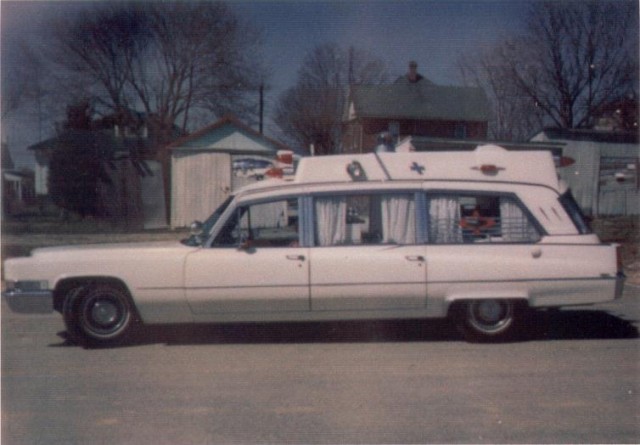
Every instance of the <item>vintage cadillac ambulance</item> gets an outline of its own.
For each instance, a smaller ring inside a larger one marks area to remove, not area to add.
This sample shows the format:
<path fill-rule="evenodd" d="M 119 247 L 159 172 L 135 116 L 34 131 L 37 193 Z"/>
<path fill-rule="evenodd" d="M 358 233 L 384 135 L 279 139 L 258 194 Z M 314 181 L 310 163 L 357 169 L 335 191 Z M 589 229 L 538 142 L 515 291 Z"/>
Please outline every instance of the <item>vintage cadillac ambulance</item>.
<path fill-rule="evenodd" d="M 623 277 L 615 245 L 602 244 L 590 230 L 569 191 L 558 179 L 551 153 L 541 151 L 513 152 L 488 144 L 470 152 L 390 153 L 302 158 L 294 178 L 265 180 L 233 193 L 186 241 L 84 246 L 34 249 L 32 256 L 5 261 L 6 299 L 14 312 L 60 311 L 72 340 L 85 345 L 108 345 L 124 341 L 139 323 L 155 324 L 200 322 L 287 321 L 452 317 L 468 340 L 513 339 L 529 309 L 606 302 L 622 296 Z"/>

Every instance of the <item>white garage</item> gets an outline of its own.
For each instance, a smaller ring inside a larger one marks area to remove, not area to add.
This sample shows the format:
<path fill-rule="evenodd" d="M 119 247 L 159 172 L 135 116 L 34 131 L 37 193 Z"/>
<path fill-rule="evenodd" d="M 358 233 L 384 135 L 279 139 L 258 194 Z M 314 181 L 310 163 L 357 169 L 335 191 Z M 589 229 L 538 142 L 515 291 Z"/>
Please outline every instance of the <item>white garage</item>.
<path fill-rule="evenodd" d="M 173 143 L 169 147 L 171 158 L 171 226 L 175 228 L 188 226 L 194 220 L 204 220 L 225 200 L 231 191 L 242 185 L 262 178 L 263 167 L 275 159 L 278 150 L 289 150 L 289 148 L 264 136 L 232 117 L 226 117 L 215 123 Z"/>

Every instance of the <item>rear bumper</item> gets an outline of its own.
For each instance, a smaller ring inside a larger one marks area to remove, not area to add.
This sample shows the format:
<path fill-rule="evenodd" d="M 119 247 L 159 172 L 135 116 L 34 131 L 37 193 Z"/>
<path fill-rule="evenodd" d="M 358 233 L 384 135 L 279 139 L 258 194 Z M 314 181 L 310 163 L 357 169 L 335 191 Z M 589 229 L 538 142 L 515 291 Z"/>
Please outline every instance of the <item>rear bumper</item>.
<path fill-rule="evenodd" d="M 25 291 L 18 289 L 12 289 L 2 293 L 2 295 L 6 300 L 10 309 L 14 312 L 19 313 L 36 314 L 41 313 L 41 314 L 53 312 L 53 292 L 49 290 L 33 290 Z"/>

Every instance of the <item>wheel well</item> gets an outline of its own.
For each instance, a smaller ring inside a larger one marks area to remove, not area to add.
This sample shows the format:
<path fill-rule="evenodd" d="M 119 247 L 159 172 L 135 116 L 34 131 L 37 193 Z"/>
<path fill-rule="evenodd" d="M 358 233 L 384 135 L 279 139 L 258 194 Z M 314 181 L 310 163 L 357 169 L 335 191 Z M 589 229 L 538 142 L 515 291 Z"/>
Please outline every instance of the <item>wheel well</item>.
<path fill-rule="evenodd" d="M 54 310 L 62 313 L 65 296 L 73 289 L 80 287 L 86 287 L 98 284 L 108 284 L 117 286 L 123 290 L 128 296 L 131 299 L 130 291 L 122 280 L 112 277 L 94 276 L 96 277 L 76 277 L 64 279 L 57 283 L 54 292 L 53 298 Z"/>
<path fill-rule="evenodd" d="M 458 315 L 460 310 L 464 309 L 464 305 L 472 301 L 486 299 L 492 299 L 490 298 L 474 298 L 470 297 L 470 298 L 457 299 L 450 302 L 447 312 L 447 316 L 449 317 Z M 495 300 L 506 300 L 512 302 L 519 307 L 525 309 L 529 307 L 529 303 L 527 299 L 522 297 L 505 298 L 501 297 L 496 297 Z"/>

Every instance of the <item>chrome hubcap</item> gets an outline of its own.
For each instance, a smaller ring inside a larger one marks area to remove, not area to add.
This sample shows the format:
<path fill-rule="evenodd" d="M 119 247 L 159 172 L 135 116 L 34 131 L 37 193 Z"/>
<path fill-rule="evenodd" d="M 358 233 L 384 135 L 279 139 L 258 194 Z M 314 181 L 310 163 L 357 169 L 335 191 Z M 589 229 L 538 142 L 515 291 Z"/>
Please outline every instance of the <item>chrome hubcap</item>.
<path fill-rule="evenodd" d="M 111 325 L 117 321 L 119 317 L 119 311 L 117 307 L 111 301 L 99 300 L 94 303 L 91 312 L 92 320 L 97 324 L 101 326 L 107 326 Z"/>
<path fill-rule="evenodd" d="M 500 320 L 502 316 L 503 312 L 501 306 L 497 302 L 493 300 L 485 301 L 479 304 L 477 312 L 478 317 L 483 321 L 490 323 L 494 323 Z"/>
<path fill-rule="evenodd" d="M 509 326 L 512 321 L 513 313 L 513 305 L 509 302 L 505 302 L 497 300 L 484 300 L 473 302 L 469 306 L 468 311 L 469 323 L 479 330 L 489 333 L 495 333 Z"/>
<path fill-rule="evenodd" d="M 107 293 L 100 293 L 100 294 L 92 296 L 85 300 L 82 308 L 84 329 L 92 335 L 100 337 L 109 337 L 117 334 L 121 329 L 127 325 L 129 318 L 129 312 L 126 303 L 117 295 L 111 295 Z"/>

